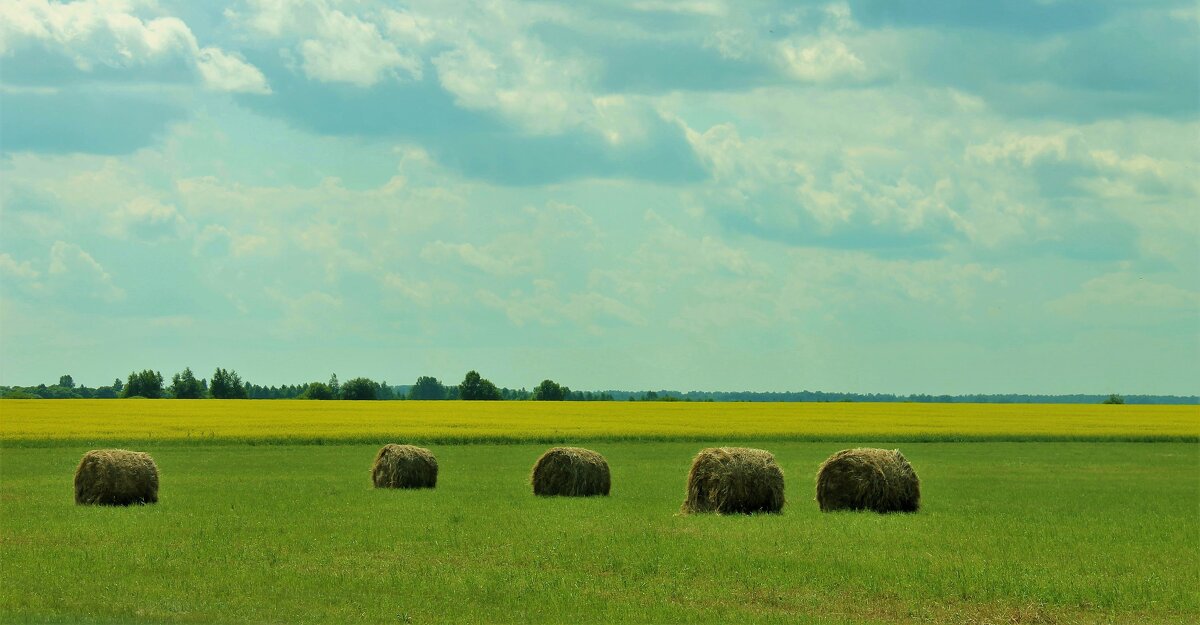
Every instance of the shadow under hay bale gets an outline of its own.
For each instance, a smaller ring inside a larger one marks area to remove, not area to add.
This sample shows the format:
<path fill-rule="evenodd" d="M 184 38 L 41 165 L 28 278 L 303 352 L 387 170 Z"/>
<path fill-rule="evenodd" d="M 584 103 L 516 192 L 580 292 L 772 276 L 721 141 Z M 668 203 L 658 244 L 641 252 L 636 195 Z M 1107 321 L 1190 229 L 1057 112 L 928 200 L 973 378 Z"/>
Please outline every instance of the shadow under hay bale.
<path fill-rule="evenodd" d="M 687 496 L 681 510 L 684 514 L 711 512 L 723 514 L 768 512 L 779 513 L 785 504 L 784 489 L 784 475 L 772 454 L 764 450 L 748 448 L 723 447 L 704 449 L 695 457 L 688 475 Z"/>
<path fill-rule="evenodd" d="M 102 505 L 125 506 L 133 504 L 152 504 L 157 502 L 159 479 L 157 467 L 153 459 L 146 453 L 115 449 L 89 450 L 81 459 L 74 476 L 75 503 L 79 505 Z"/>
<path fill-rule="evenodd" d="M 400 488 L 405 489 L 432 488 L 436 486 L 438 466 L 435 456 L 427 449 L 410 445 L 388 444 L 379 450 L 371 468 L 372 479 L 375 488 Z"/>
<path fill-rule="evenodd" d="M 901 451 L 870 448 L 856 448 L 837 452 L 828 458 L 819 468 L 816 480 L 816 498 L 822 511 L 849 510 L 870 510 L 881 513 L 898 512 L 917 512 L 920 504 L 920 485 L 918 476 Z"/>
<path fill-rule="evenodd" d="M 541 496 L 584 496 L 609 495 L 611 484 L 610 469 L 603 455 L 591 450 L 573 447 L 556 447 L 548 450 L 537 460 L 533 468 L 531 478 L 534 494 Z"/>

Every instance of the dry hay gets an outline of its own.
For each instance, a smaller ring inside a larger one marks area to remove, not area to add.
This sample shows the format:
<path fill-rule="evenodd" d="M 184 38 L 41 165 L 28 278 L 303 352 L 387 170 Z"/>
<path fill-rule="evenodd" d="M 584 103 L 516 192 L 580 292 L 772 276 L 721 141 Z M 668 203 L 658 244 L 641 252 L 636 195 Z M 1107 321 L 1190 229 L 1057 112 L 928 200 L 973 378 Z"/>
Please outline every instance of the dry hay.
<path fill-rule="evenodd" d="M 132 504 L 149 504 L 157 502 L 159 480 L 157 467 L 153 459 L 146 453 L 115 449 L 89 450 L 80 461 L 74 477 L 75 503 L 83 505 L 111 505 L 126 506 Z"/>
<path fill-rule="evenodd" d="M 438 464 L 433 454 L 427 449 L 410 445 L 388 444 L 379 450 L 371 469 L 373 483 L 376 488 L 434 488 L 437 480 Z"/>
<path fill-rule="evenodd" d="M 534 494 L 541 496 L 580 496 L 609 495 L 611 484 L 610 469 L 603 455 L 591 450 L 573 447 L 556 447 L 548 450 L 537 460 L 533 468 L 531 478 Z"/>
<path fill-rule="evenodd" d="M 919 478 L 901 451 L 870 448 L 856 448 L 837 452 L 828 458 L 819 468 L 816 480 L 816 498 L 822 511 L 867 509 L 881 513 L 896 512 L 916 512 L 920 503 L 920 487 Z"/>
<path fill-rule="evenodd" d="M 785 503 L 784 490 L 784 475 L 772 454 L 764 450 L 748 448 L 724 447 L 703 449 L 694 459 L 688 477 L 687 496 L 681 510 L 684 514 L 707 512 L 715 512 L 723 514 L 767 512 L 776 513 L 781 511 Z"/>

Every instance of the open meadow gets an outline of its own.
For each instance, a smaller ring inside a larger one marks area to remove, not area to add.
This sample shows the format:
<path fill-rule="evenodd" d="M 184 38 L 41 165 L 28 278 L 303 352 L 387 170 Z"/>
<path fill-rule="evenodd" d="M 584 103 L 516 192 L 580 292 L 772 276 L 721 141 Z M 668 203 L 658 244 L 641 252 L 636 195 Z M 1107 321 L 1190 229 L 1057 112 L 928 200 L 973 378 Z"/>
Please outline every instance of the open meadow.
<path fill-rule="evenodd" d="M 1195 407 L 838 405 L 430 403 L 402 402 L 195 402 L 189 401 L 7 401 L 0 405 L 0 619 L 6 622 L 372 622 L 377 623 L 492 622 L 1055 623 L 1195 623 L 1200 618 L 1200 414 Z M 770 450 L 785 472 L 787 503 L 781 515 L 679 515 L 689 463 L 700 447 L 744 444 Z M 813 499 L 815 469 L 833 451 L 859 445 L 901 448 L 922 478 L 922 508 L 917 514 L 820 513 Z M 127 446 L 153 454 L 160 472 L 159 504 L 124 508 L 74 506 L 70 478 L 83 452 L 100 445 Z M 531 464 L 551 441 L 583 444 L 605 455 L 612 469 L 612 496 L 582 499 L 534 497 L 528 483 Z M 385 442 L 423 442 L 438 456 L 438 488 L 420 491 L 374 490 L 367 475 L 373 454 Z"/>

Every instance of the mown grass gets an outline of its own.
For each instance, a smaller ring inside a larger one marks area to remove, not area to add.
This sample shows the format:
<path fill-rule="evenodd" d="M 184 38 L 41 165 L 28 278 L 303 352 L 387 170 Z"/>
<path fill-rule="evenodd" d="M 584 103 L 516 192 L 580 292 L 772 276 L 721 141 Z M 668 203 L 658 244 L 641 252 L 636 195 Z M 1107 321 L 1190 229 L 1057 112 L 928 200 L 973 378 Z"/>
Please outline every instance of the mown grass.
<path fill-rule="evenodd" d="M 697 441 L 728 437 L 749 440 L 844 441 L 894 440 L 899 441 L 1200 441 L 1200 406 L 931 404 L 570 402 L 373 402 L 164 400 L 7 400 L 0 402 L 0 442 L 7 446 L 47 446 L 67 440 L 99 444 L 176 443 L 183 444 L 273 443 L 294 444 L 371 442 L 390 437 L 431 444 L 495 442 L 638 441 Z"/>
<path fill-rule="evenodd" d="M 845 444 L 758 442 L 774 453 L 788 476 L 785 514 L 748 517 L 678 516 L 688 464 L 701 443 L 613 443 L 591 445 L 607 457 L 613 472 L 613 496 L 580 500 L 534 498 L 527 483 L 530 466 L 545 447 L 517 444 L 436 446 L 441 472 L 435 491 L 373 491 L 367 471 L 378 445 L 288 446 L 150 446 L 162 473 L 159 505 L 124 509 L 77 507 L 72 504 L 71 473 L 87 445 L 0 449 L 0 620 L 7 622 L 412 622 L 1144 623 L 1190 623 L 1200 621 L 1200 479 L 1200 447 L 1194 444 L 1059 443 L 904 444 L 902 448 L 923 479 L 923 510 L 916 515 L 820 514 L 813 499 L 813 472 L 825 457 Z"/>

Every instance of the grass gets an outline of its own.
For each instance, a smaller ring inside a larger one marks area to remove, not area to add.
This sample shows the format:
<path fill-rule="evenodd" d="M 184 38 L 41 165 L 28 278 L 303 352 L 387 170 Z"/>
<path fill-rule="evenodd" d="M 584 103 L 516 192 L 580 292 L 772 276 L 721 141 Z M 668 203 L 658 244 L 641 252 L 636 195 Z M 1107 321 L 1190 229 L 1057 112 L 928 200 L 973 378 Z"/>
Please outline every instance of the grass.
<path fill-rule="evenodd" d="M 530 467 L 545 446 L 480 444 L 434 447 L 441 469 L 435 491 L 375 491 L 367 470 L 379 445 L 274 446 L 161 444 L 148 446 L 162 473 L 159 505 L 124 509 L 75 507 L 71 498 L 71 473 L 88 444 L 62 443 L 42 448 L 0 448 L 0 620 L 7 622 L 324 622 L 425 623 L 436 622 L 1123 623 L 1194 623 L 1200 620 L 1200 479 L 1200 446 L 1186 443 L 908 443 L 901 447 L 923 479 L 923 509 L 918 515 L 820 514 L 813 499 L 813 474 L 824 457 L 848 444 L 777 441 L 760 445 L 773 452 L 787 475 L 787 504 L 781 516 L 677 516 L 690 459 L 703 444 L 683 442 L 608 442 L 589 446 L 607 457 L 613 473 L 612 497 L 579 499 L 533 497 L 527 482 Z M 720 439 L 709 444 L 742 444 L 747 441 Z"/>
<path fill-rule="evenodd" d="M 1049 440 L 1102 441 L 1200 441 L 1200 406 L 935 404 L 566 402 L 364 402 L 195 400 L 0 400 L 0 444 L 11 446 L 55 445 L 63 441 L 118 444 L 289 443 L 293 444 L 373 442 L 389 438 L 427 444 L 494 442 L 568 442 L 633 440 L 696 441 L 719 439 L 817 441 L 1026 441 Z"/>

